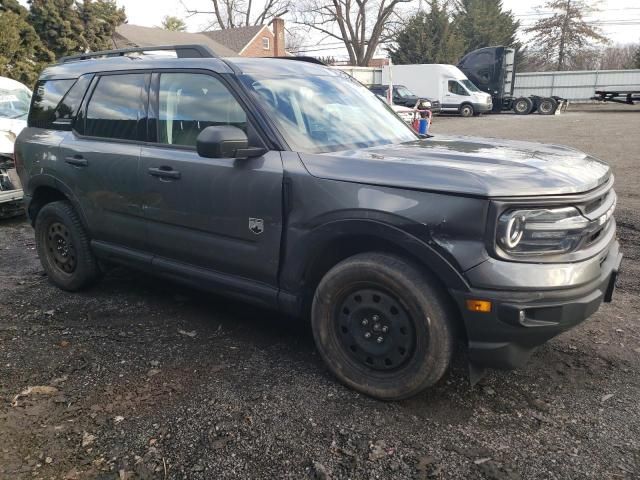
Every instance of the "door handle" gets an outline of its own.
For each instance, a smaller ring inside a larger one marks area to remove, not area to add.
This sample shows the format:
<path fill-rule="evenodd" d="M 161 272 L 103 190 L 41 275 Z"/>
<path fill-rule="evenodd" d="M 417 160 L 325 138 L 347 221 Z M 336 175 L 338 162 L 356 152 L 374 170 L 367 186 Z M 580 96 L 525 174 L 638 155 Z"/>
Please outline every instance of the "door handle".
<path fill-rule="evenodd" d="M 182 174 L 178 171 L 166 166 L 161 167 L 152 167 L 148 169 L 149 175 L 161 178 L 170 179 L 180 179 Z"/>
<path fill-rule="evenodd" d="M 79 167 L 84 167 L 88 166 L 88 161 L 85 159 L 80 155 L 73 155 L 75 156 L 71 156 L 65 157 L 65 162 L 68 164 Z"/>

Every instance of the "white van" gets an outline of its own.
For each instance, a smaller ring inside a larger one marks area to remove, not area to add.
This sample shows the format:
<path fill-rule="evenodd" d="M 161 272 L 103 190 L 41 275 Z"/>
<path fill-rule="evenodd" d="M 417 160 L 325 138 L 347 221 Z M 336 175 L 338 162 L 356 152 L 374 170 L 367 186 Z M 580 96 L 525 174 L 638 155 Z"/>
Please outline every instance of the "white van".
<path fill-rule="evenodd" d="M 388 85 L 391 79 L 393 84 L 401 84 L 406 86 L 420 97 L 425 97 L 441 101 L 441 112 L 459 113 L 463 116 L 467 117 L 490 111 L 493 107 L 491 95 L 481 91 L 455 66 L 443 64 L 416 64 L 414 65 L 400 65 L 384 66 L 382 73 L 382 83 Z"/>

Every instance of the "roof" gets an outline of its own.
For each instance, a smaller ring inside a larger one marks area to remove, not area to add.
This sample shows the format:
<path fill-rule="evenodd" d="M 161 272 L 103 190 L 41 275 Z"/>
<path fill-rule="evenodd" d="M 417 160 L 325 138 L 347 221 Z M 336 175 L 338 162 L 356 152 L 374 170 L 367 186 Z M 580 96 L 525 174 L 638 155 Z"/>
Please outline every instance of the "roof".
<path fill-rule="evenodd" d="M 325 66 L 284 57 L 264 57 L 254 58 L 250 57 L 220 58 L 179 58 L 152 54 L 139 56 L 116 56 L 104 58 L 77 60 L 54 64 L 46 68 L 41 75 L 41 80 L 65 79 L 76 78 L 87 73 L 158 69 L 202 69 L 224 74 L 253 74 L 271 78 L 282 76 L 288 77 L 303 76 L 336 76 L 343 73 Z"/>
<path fill-rule="evenodd" d="M 122 48 L 134 46 L 138 46 L 142 47 L 149 46 L 172 45 L 199 44 L 207 46 L 216 54 L 222 57 L 236 56 L 237 53 L 204 34 L 172 31 L 166 30 L 161 28 L 137 26 L 137 25 L 124 24 L 117 27 L 113 39 L 116 48 Z"/>
<path fill-rule="evenodd" d="M 230 28 L 219 30 L 206 31 L 201 33 L 214 41 L 224 45 L 235 52 L 237 54 L 241 52 L 262 30 L 266 28 L 266 25 L 257 25 L 255 26 L 250 26 L 234 28 Z"/>

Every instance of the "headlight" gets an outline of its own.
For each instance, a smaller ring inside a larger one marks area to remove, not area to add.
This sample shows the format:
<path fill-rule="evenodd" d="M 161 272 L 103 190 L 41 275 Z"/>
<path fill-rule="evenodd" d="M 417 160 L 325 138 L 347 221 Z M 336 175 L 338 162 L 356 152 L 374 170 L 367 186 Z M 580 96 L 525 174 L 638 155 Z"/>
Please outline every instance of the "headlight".
<path fill-rule="evenodd" d="M 497 243 L 500 248 L 510 255 L 516 256 L 554 254 L 571 252 L 577 248 L 589 230 L 591 222 L 586 218 L 574 207 L 564 207 L 552 209 L 535 209 L 511 210 L 501 215 L 498 221 L 497 236 Z"/>

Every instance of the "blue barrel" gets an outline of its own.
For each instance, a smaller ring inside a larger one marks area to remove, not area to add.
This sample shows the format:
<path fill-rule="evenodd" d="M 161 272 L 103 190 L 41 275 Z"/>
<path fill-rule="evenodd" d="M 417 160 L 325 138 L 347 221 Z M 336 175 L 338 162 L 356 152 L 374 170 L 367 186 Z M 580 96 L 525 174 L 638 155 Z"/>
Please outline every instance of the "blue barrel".
<path fill-rule="evenodd" d="M 419 134 L 423 135 L 427 134 L 429 125 L 429 120 L 425 118 L 421 118 L 419 121 Z"/>

